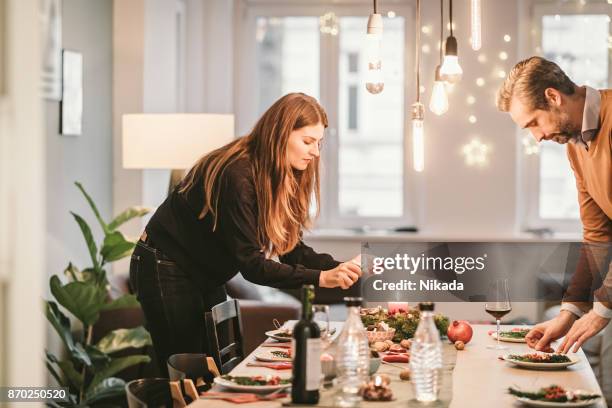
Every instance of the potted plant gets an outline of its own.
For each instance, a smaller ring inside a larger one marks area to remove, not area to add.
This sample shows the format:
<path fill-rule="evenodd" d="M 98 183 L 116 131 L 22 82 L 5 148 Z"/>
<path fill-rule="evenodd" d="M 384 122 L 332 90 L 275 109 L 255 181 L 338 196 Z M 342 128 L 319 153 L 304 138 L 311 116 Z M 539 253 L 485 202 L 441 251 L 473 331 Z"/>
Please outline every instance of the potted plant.
<path fill-rule="evenodd" d="M 104 239 L 100 246 L 96 244 L 90 226 L 80 215 L 71 212 L 83 235 L 93 265 L 81 270 L 70 262 L 64 271 L 68 282 L 64 284 L 56 274 L 50 278 L 50 289 L 53 299 L 45 302 L 46 317 L 61 339 L 66 349 L 66 358 L 59 358 L 46 350 L 46 367 L 60 385 L 69 388 L 69 401 L 65 403 L 51 402 L 51 406 L 88 406 L 105 404 L 124 395 L 125 382 L 114 375 L 133 365 L 150 362 L 150 357 L 140 354 L 118 357 L 114 353 L 131 348 L 136 349 L 151 345 L 151 337 L 144 327 L 115 329 L 105 335 L 93 345 L 93 327 L 98 320 L 101 312 L 118 309 L 140 307 L 134 295 L 124 295 L 114 300 L 110 299 L 106 268 L 110 263 L 131 255 L 135 243 L 124 236 L 117 228 L 131 219 L 145 215 L 149 211 L 139 207 L 132 207 L 124 211 L 108 223 L 102 219 L 96 205 L 80 183 L 74 182 L 91 208 L 104 234 Z M 60 305 L 83 325 L 83 333 L 78 335 L 72 330 L 70 318 L 61 310 Z"/>

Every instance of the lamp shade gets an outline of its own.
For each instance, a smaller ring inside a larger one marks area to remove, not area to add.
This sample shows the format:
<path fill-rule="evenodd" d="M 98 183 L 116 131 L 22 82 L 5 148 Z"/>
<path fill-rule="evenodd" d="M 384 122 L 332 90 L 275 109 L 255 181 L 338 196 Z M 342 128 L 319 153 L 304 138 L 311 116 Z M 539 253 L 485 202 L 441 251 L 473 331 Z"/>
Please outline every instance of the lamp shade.
<path fill-rule="evenodd" d="M 230 114 L 127 114 L 122 116 L 122 131 L 123 167 L 127 169 L 188 169 L 203 155 L 232 141 L 234 137 L 234 116 Z"/>

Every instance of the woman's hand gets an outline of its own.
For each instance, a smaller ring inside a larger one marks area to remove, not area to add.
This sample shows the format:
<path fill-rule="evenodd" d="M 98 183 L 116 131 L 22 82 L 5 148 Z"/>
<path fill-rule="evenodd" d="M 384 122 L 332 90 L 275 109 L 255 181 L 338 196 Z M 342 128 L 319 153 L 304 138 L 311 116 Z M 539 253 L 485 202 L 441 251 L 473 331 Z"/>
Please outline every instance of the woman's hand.
<path fill-rule="evenodd" d="M 353 262 L 350 261 L 339 264 L 336 268 L 330 270 L 322 271 L 320 275 L 319 286 L 325 288 L 341 287 L 343 289 L 348 289 L 357 281 L 362 274 L 361 268 Z"/>

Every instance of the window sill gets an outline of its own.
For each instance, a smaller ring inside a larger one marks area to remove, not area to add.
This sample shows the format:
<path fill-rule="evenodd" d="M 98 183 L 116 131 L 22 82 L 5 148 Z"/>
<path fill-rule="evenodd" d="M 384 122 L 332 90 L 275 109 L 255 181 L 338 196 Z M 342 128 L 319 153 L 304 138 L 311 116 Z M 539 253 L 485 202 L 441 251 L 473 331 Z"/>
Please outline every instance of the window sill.
<path fill-rule="evenodd" d="M 468 235 L 446 234 L 435 234 L 419 232 L 414 233 L 406 232 L 396 232 L 382 229 L 378 230 L 358 231 L 351 229 L 315 229 L 304 233 L 304 237 L 308 240 L 328 241 L 343 240 L 355 241 L 394 242 L 410 241 L 415 242 L 576 242 L 581 241 L 582 235 L 566 233 L 555 233 L 544 237 L 529 233 L 511 234 L 472 234 Z"/>

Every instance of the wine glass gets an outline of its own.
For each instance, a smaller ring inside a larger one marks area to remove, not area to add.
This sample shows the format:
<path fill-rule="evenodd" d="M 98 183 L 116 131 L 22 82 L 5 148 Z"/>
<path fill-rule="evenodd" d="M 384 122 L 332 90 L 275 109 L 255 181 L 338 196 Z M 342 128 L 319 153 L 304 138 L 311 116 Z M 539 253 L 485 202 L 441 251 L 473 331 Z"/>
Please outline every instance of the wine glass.
<path fill-rule="evenodd" d="M 487 348 L 499 350 L 507 349 L 509 347 L 500 345 L 500 319 L 511 311 L 511 304 L 509 296 L 508 279 L 497 279 L 490 285 L 485 308 L 486 312 L 493 316 L 496 320 L 497 326 L 496 334 L 497 340 L 497 345 L 493 346 L 494 345 L 487 346 Z"/>
<path fill-rule="evenodd" d="M 313 304 L 312 307 L 313 317 L 313 321 L 319 325 L 321 329 L 321 334 L 320 336 L 322 344 L 322 348 L 325 349 L 328 347 L 331 342 L 331 330 L 329 318 L 329 306 L 321 304 Z"/>

